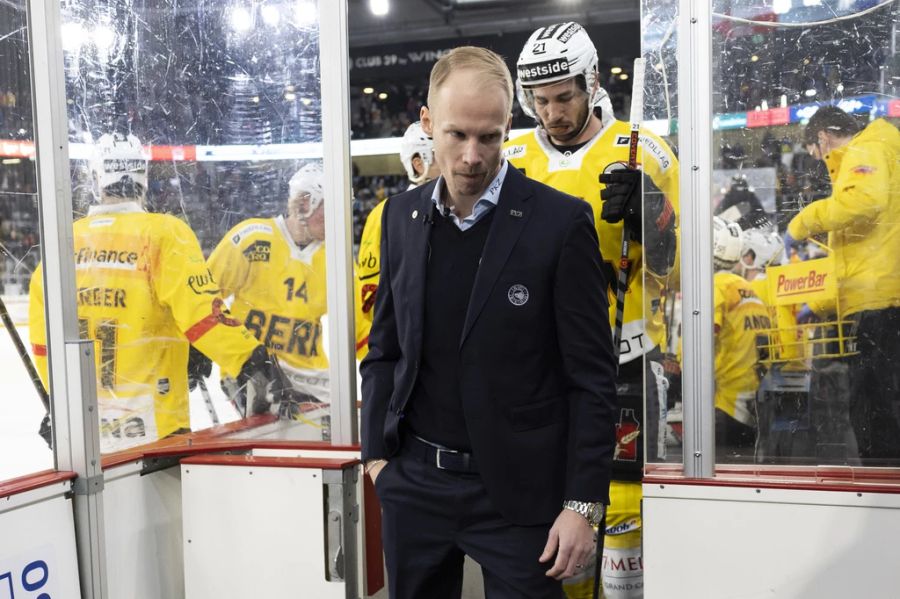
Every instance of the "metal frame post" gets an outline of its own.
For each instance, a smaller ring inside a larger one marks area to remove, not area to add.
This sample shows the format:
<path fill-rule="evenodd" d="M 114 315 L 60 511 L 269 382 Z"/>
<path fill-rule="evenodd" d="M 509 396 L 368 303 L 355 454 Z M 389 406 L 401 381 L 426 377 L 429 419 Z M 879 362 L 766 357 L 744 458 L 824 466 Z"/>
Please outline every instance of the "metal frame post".
<path fill-rule="evenodd" d="M 359 438 L 356 399 L 356 378 L 352 233 L 352 191 L 350 174 L 349 67 L 348 17 L 347 0 L 319 0 L 322 125 L 324 160 L 324 185 L 326 200 L 326 252 L 329 349 L 329 373 L 331 401 L 331 441 L 335 444 L 356 444 Z"/>
<path fill-rule="evenodd" d="M 28 0 L 28 30 L 36 149 L 36 158 L 47 335 L 55 461 L 57 469 L 78 473 L 75 485 L 75 525 L 82 597 L 86 599 L 102 599 L 107 596 L 105 549 L 103 530 L 102 474 L 100 456 L 93 343 L 80 341 L 75 296 L 74 242 L 68 145 L 68 132 L 61 27 L 60 4 L 57 0 Z"/>
<path fill-rule="evenodd" d="M 711 193 L 712 144 L 711 59 L 711 0 L 680 0 L 678 22 L 678 89 L 679 107 L 680 193 L 682 199 L 681 252 L 683 331 L 684 473 L 688 478 L 709 478 L 714 476 L 715 460 L 713 293 Z"/>

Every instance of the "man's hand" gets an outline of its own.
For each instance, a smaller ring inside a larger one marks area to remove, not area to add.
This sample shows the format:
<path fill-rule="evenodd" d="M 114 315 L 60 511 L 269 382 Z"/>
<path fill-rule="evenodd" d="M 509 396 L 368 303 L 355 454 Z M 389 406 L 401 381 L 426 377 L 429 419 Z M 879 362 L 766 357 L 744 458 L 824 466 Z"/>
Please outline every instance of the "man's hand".
<path fill-rule="evenodd" d="M 590 557 L 596 546 L 594 530 L 583 516 L 569 509 L 563 509 L 550 530 L 547 543 L 542 554 L 538 560 L 542 563 L 547 563 L 556 555 L 553 565 L 545 574 L 559 581 L 568 578 L 582 571 L 587 565 Z"/>
<path fill-rule="evenodd" d="M 212 369 L 212 361 L 201 352 L 191 345 L 190 347 L 187 371 L 188 376 L 189 390 L 193 390 L 197 385 L 198 380 L 202 378 L 207 378 L 211 375 Z"/>
<path fill-rule="evenodd" d="M 795 239 L 789 232 L 785 232 L 783 239 L 786 254 L 790 257 L 790 253 L 792 249 L 796 249 L 799 254 L 800 244 L 800 240 Z"/>
<path fill-rule="evenodd" d="M 378 476 L 385 466 L 387 465 L 388 461 L 384 459 L 376 459 L 367 461 L 364 468 L 366 474 L 368 474 L 374 484 Z"/>
<path fill-rule="evenodd" d="M 817 316 L 808 304 L 803 304 L 801 308 L 796 315 L 796 322 L 799 324 L 808 324 L 814 322 Z"/>
<path fill-rule="evenodd" d="M 637 169 L 622 168 L 608 173 L 599 174 L 599 182 L 607 186 L 600 192 L 603 203 L 601 214 L 601 219 L 610 223 L 616 223 L 624 219 L 629 226 L 641 230 L 641 190 L 642 172 Z"/>

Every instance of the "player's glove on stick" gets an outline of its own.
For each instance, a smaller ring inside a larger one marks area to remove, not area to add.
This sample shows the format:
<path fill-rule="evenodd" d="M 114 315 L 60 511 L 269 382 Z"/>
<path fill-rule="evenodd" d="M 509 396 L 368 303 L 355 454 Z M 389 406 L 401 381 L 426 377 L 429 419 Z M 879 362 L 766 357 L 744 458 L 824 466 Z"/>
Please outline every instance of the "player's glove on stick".
<path fill-rule="evenodd" d="M 279 406 L 275 404 L 280 404 L 285 387 L 284 379 L 275 356 L 267 352 L 264 346 L 260 345 L 256 347 L 251 355 L 244 364 L 238 377 L 238 382 L 244 393 L 246 404 L 250 409 L 251 414 L 263 414 Z"/>
<path fill-rule="evenodd" d="M 642 224 L 641 188 L 642 172 L 637 169 L 623 168 L 607 173 L 602 173 L 599 177 L 599 182 L 606 186 L 601 192 L 601 198 L 604 202 L 601 213 L 602 220 L 611 223 L 617 223 L 623 220 L 632 232 L 640 233 Z"/>
<path fill-rule="evenodd" d="M 207 378 L 211 375 L 212 369 L 212 361 L 196 348 L 192 346 L 190 348 L 187 371 L 188 377 L 189 390 L 194 390 L 197 385 L 199 379 L 203 378 Z"/>

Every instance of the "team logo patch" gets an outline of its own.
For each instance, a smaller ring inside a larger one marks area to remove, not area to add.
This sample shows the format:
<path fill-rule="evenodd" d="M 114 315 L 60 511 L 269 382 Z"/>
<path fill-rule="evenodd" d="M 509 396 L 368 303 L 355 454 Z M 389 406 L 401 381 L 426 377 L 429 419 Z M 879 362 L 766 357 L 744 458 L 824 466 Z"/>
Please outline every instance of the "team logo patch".
<path fill-rule="evenodd" d="M 514 145 L 506 148 L 503 153 L 506 159 L 513 159 L 521 157 L 525 155 L 527 151 L 526 145 Z"/>
<path fill-rule="evenodd" d="M 241 228 L 231 239 L 234 244 L 238 244 L 241 239 L 252 233 L 261 233 L 271 235 L 273 231 L 272 227 L 268 225 L 260 223 L 251 223 Z"/>
<path fill-rule="evenodd" d="M 271 253 L 271 242 L 263 240 L 257 240 L 250 245 L 242 252 L 245 258 L 250 262 L 269 262 Z"/>
<path fill-rule="evenodd" d="M 160 395 L 167 395 L 170 389 L 170 383 L 168 378 L 160 378 L 157 382 L 157 393 Z"/>
<path fill-rule="evenodd" d="M 508 292 L 508 298 L 511 303 L 516 306 L 522 306 L 529 300 L 529 291 L 524 285 L 516 284 L 511 286 Z"/>
<path fill-rule="evenodd" d="M 614 141 L 613 146 L 628 146 L 630 143 L 630 136 L 626 135 L 617 135 Z"/>

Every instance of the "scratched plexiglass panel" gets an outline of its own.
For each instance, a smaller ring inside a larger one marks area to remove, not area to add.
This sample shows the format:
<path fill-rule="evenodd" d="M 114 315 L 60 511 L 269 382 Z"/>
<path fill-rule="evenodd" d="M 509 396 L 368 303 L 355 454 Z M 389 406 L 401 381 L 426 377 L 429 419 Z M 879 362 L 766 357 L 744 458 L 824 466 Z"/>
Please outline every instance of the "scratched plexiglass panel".
<path fill-rule="evenodd" d="M 896 375 L 900 349 L 895 322 L 900 301 L 900 280 L 892 238 L 898 221 L 896 168 L 898 103 L 897 4 L 841 0 L 793 1 L 713 2 L 712 45 L 714 276 L 716 359 L 715 401 L 717 462 L 732 463 L 874 466 L 897 464 L 900 457 L 900 395 Z"/>
<path fill-rule="evenodd" d="M 62 33 L 69 125 L 78 313 L 82 337 L 94 340 L 102 451 L 108 453 L 153 443 L 183 443 L 188 436 L 217 437 L 232 429 L 243 429 L 242 436 L 327 439 L 330 390 L 323 319 L 326 315 L 324 222 L 318 5 L 314 0 L 201 2 L 109 0 L 64 2 Z"/>

